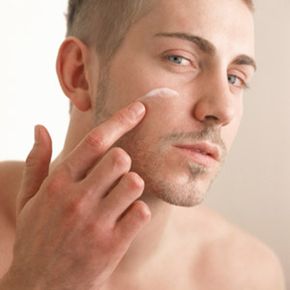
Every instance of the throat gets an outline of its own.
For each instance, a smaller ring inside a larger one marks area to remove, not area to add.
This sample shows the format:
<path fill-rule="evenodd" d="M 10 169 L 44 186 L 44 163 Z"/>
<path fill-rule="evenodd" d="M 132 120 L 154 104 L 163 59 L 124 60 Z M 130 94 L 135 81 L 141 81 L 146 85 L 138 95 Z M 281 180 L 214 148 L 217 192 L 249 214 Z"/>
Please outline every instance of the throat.
<path fill-rule="evenodd" d="M 172 241 L 172 220 L 174 217 L 174 207 L 156 198 L 150 198 L 145 193 L 141 199 L 149 206 L 151 213 L 151 221 L 144 227 L 130 246 L 127 252 L 118 266 L 115 272 L 120 274 L 120 275 L 128 273 L 135 273 L 138 277 L 138 272 L 142 277 L 145 270 L 150 269 L 162 259 L 170 249 Z"/>

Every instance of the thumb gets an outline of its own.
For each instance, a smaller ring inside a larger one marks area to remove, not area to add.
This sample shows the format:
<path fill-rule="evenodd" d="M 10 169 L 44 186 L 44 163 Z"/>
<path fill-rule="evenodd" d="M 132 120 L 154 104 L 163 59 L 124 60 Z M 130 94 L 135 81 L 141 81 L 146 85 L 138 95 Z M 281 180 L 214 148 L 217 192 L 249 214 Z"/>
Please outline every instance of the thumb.
<path fill-rule="evenodd" d="M 23 208 L 30 199 L 36 194 L 44 180 L 47 176 L 49 171 L 49 166 L 51 158 L 52 152 L 52 142 L 49 134 L 45 127 L 38 125 L 35 128 L 34 136 L 35 140 L 33 147 L 28 156 L 26 160 L 22 178 L 21 189 L 18 195 L 17 200 L 17 216 Z"/>

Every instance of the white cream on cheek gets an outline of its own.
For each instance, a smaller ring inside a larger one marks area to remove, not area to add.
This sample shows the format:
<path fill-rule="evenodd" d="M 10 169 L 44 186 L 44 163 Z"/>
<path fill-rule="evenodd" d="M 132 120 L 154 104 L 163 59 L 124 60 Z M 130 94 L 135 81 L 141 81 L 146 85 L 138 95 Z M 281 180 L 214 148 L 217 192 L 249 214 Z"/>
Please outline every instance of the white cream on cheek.
<path fill-rule="evenodd" d="M 153 126 L 156 130 L 163 126 L 162 124 L 169 124 L 172 119 L 172 115 L 170 112 L 176 108 L 176 103 L 178 104 L 180 101 L 180 96 L 178 92 L 174 90 L 167 88 L 157 88 L 150 91 L 146 94 L 135 101 L 141 101 L 146 107 L 146 116 L 144 122 L 143 120 L 143 125 L 148 124 L 152 131 L 152 123 L 156 124 Z M 161 124 L 160 126 L 157 124 Z"/>
<path fill-rule="evenodd" d="M 166 98 L 166 99 L 180 97 L 179 93 L 177 91 L 167 88 L 158 88 L 150 91 L 145 95 L 139 98 L 138 97 L 138 101 L 152 100 L 158 100 Z"/>

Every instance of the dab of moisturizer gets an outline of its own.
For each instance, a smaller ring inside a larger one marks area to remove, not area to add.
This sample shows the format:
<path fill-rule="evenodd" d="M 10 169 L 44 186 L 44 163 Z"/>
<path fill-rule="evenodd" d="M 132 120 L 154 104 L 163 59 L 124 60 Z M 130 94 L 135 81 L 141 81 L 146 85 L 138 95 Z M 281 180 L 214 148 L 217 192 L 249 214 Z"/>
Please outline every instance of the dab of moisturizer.
<path fill-rule="evenodd" d="M 142 101 L 151 98 L 149 99 L 162 98 L 166 98 L 179 97 L 179 93 L 177 91 L 167 88 L 158 88 L 150 91 L 144 96 L 140 97 L 138 100 Z"/>

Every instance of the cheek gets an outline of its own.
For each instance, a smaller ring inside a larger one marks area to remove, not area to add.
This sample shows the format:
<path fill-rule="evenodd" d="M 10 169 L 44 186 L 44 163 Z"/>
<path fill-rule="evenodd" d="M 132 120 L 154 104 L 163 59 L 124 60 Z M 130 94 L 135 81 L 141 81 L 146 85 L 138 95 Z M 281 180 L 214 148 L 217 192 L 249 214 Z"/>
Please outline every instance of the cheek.
<path fill-rule="evenodd" d="M 236 106 L 235 114 L 234 117 L 228 125 L 222 128 L 221 132 L 221 136 L 228 150 L 230 149 L 238 132 L 242 118 L 243 114 L 243 109 L 244 111 L 243 104 L 243 99 L 241 98 Z"/>
<path fill-rule="evenodd" d="M 140 56 L 137 62 L 130 58 L 120 59 L 115 60 L 114 64 L 112 65 L 110 77 L 112 87 L 115 95 L 122 100 L 122 104 L 123 106 L 141 97 L 148 93 L 148 91 L 158 88 L 167 87 L 177 83 L 176 76 L 177 75 L 165 73 L 163 68 L 150 58 Z M 119 68 L 123 68 L 122 70 Z"/>
<path fill-rule="evenodd" d="M 221 130 L 221 136 L 226 146 L 227 150 L 230 150 L 237 134 L 239 129 L 241 120 L 241 116 L 236 116 L 235 119 L 232 120 L 232 122 Z"/>
<path fill-rule="evenodd" d="M 151 120 L 151 124 L 160 124 L 164 127 L 170 128 L 171 130 L 178 126 L 182 125 L 187 117 L 186 108 L 191 107 L 186 103 L 186 99 L 176 91 L 168 88 L 159 88 L 153 90 L 148 93 L 143 97 L 139 98 L 145 105 L 147 109 L 146 119 Z"/>
<path fill-rule="evenodd" d="M 155 98 L 157 99 L 149 98 L 151 99 L 144 100 L 143 103 L 145 104 L 146 108 L 146 115 L 143 122 L 146 127 L 151 129 L 157 131 L 164 127 L 168 128 L 172 128 L 173 125 L 175 120 L 174 115 L 175 117 L 176 113 L 174 110 L 174 107 L 172 103 L 172 100 L 164 98 Z"/>
<path fill-rule="evenodd" d="M 180 109 L 177 95 L 174 97 L 157 97 L 141 98 L 146 107 L 146 113 L 145 117 L 141 123 L 136 129 L 138 140 L 142 140 L 152 149 L 155 145 L 159 146 L 160 138 L 166 136 L 170 134 L 174 131 L 179 131 L 183 129 L 179 127 L 184 123 L 184 118 L 183 114 L 180 114 Z"/>

